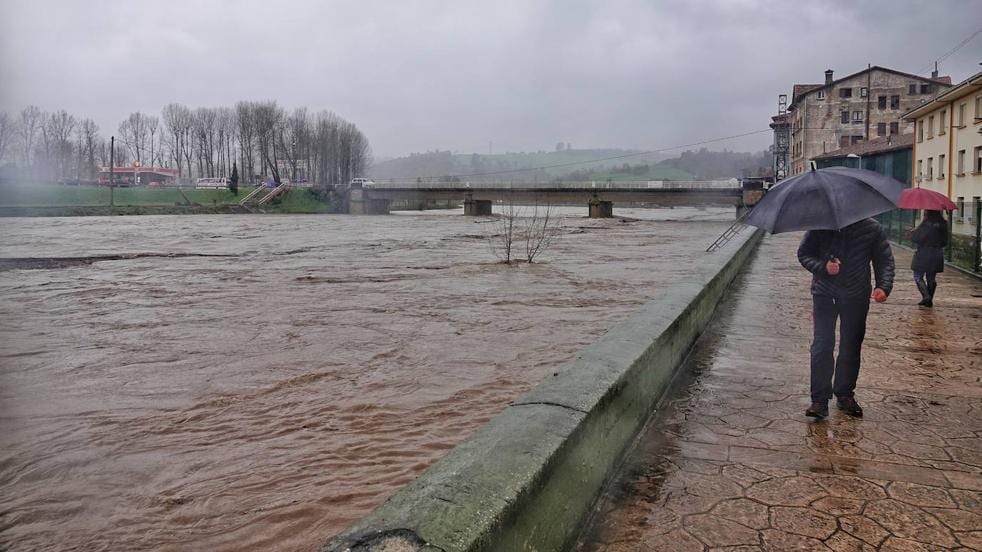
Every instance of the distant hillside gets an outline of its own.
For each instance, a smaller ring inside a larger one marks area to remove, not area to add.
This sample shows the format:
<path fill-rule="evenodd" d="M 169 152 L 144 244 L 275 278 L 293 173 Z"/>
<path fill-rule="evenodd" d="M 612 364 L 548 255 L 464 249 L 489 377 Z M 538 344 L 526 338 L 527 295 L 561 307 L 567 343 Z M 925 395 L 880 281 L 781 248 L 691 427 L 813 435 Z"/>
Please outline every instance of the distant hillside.
<path fill-rule="evenodd" d="M 672 167 L 693 174 L 699 179 L 736 178 L 762 175 L 770 168 L 771 160 L 771 155 L 765 151 L 755 153 L 724 151 L 711 151 L 703 148 L 697 151 L 685 151 L 679 157 L 664 161 L 658 165 Z"/>
<path fill-rule="evenodd" d="M 762 175 L 769 167 L 771 159 L 767 152 L 754 153 L 723 151 L 711 151 L 704 148 L 697 151 L 686 151 L 673 159 L 661 154 L 632 155 L 640 152 L 636 150 L 613 149 L 565 150 L 550 152 L 492 154 L 454 154 L 448 151 L 440 151 L 417 154 L 376 163 L 368 173 L 376 180 L 411 180 L 419 178 L 428 180 L 505 181 L 532 181 L 545 182 L 554 180 L 591 181 L 704 180 Z M 614 158 L 604 161 L 593 161 Z"/>
<path fill-rule="evenodd" d="M 591 163 L 593 160 L 641 153 L 637 150 L 611 149 L 565 149 L 552 152 L 510 153 L 488 155 L 482 154 L 454 154 L 448 151 L 439 151 L 413 154 L 409 156 L 376 163 L 368 173 L 376 180 L 397 179 L 401 180 L 421 178 L 444 179 L 457 176 L 470 181 L 506 180 L 523 181 L 548 181 L 567 176 L 571 172 L 584 168 L 601 171 L 623 166 L 624 160 L 617 159 L 609 161 Z M 634 162 L 655 163 L 668 157 L 658 154 L 648 154 L 627 158 Z M 553 167 L 545 169 L 514 171 L 521 169 L 531 169 L 539 167 Z"/>

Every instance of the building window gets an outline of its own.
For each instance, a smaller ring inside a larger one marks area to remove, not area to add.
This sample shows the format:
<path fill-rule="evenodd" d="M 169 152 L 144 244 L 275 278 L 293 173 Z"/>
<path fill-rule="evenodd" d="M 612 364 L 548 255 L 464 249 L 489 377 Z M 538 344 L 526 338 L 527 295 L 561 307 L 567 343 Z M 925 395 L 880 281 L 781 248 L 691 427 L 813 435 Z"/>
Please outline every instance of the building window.
<path fill-rule="evenodd" d="M 946 155 L 942 154 L 938 156 L 938 179 L 940 180 L 945 178 L 945 170 L 946 164 L 945 166 Z"/>
<path fill-rule="evenodd" d="M 923 94 L 927 94 L 931 93 L 932 89 L 931 85 L 925 83 L 920 85 L 920 93 Z"/>
<path fill-rule="evenodd" d="M 958 116 L 958 124 L 959 128 L 965 127 L 965 109 L 967 104 L 963 103 L 959 105 Z"/>
<path fill-rule="evenodd" d="M 921 181 L 923 178 L 923 160 L 918 160 L 917 163 L 917 173 L 916 175 L 917 181 Z"/>
<path fill-rule="evenodd" d="M 974 169 L 973 174 L 977 175 L 982 173 L 982 146 L 978 146 L 974 148 L 974 156 L 973 167 Z"/>
<path fill-rule="evenodd" d="M 941 110 L 939 118 L 939 123 L 938 134 L 943 136 L 946 132 L 946 123 L 945 123 L 947 112 L 946 110 Z"/>
<path fill-rule="evenodd" d="M 887 106 L 887 96 L 878 96 L 878 102 L 877 107 L 881 110 L 885 110 Z"/>
<path fill-rule="evenodd" d="M 974 196 L 972 204 L 969 209 L 967 215 L 969 222 L 973 220 L 974 215 L 978 205 L 982 199 L 982 197 L 978 196 Z"/>
<path fill-rule="evenodd" d="M 930 180 L 931 179 L 933 178 L 933 159 L 934 158 L 930 157 L 927 160 L 927 169 L 926 178 Z"/>
<path fill-rule="evenodd" d="M 877 135 L 880 136 L 885 136 L 886 134 L 887 128 L 887 124 L 885 123 L 878 123 L 877 126 Z"/>
<path fill-rule="evenodd" d="M 824 100 L 825 98 L 825 91 L 823 90 L 819 90 L 817 93 L 817 99 L 820 100 Z"/>
<path fill-rule="evenodd" d="M 839 89 L 839 97 L 842 98 L 851 98 L 852 96 L 852 89 L 850 88 L 843 88 Z"/>
<path fill-rule="evenodd" d="M 928 117 L 927 132 L 927 138 L 932 139 L 934 135 L 934 116 L 932 115 Z"/>
<path fill-rule="evenodd" d="M 849 121 L 849 112 L 847 111 L 842 111 L 840 114 L 840 123 L 848 123 Z"/>
<path fill-rule="evenodd" d="M 956 176 L 964 176 L 964 166 L 965 156 L 966 150 L 959 150 L 957 156 L 957 165 Z"/>
<path fill-rule="evenodd" d="M 861 111 L 853 111 L 853 116 L 852 118 L 853 122 L 861 122 L 863 119 L 863 112 Z"/>
<path fill-rule="evenodd" d="M 956 201 L 958 216 L 957 214 L 956 220 L 960 220 L 964 216 L 965 210 L 965 204 L 964 197 L 959 196 Z"/>
<path fill-rule="evenodd" d="M 890 109 L 893 110 L 899 110 L 900 108 L 900 96 L 898 95 L 892 95 L 890 98 Z"/>
<path fill-rule="evenodd" d="M 851 144 L 855 144 L 859 143 L 863 141 L 863 136 L 859 135 L 855 135 L 851 136 Z"/>
<path fill-rule="evenodd" d="M 840 148 L 843 148 L 848 147 L 849 143 L 849 136 L 843 135 L 844 136 L 840 136 L 839 143 Z"/>
<path fill-rule="evenodd" d="M 982 95 L 980 95 L 975 97 L 975 113 L 974 118 L 975 116 L 976 121 L 982 119 Z"/>
<path fill-rule="evenodd" d="M 890 134 L 893 135 L 899 134 L 899 122 L 891 122 L 890 125 Z"/>
<path fill-rule="evenodd" d="M 868 88 L 866 87 L 861 87 L 860 92 L 860 97 L 864 98 L 868 97 Z"/>
<path fill-rule="evenodd" d="M 917 93 L 917 84 L 909 84 L 908 90 L 908 94 L 911 95 L 916 95 Z"/>
<path fill-rule="evenodd" d="M 924 120 L 917 120 L 917 141 L 922 142 L 924 138 Z"/>

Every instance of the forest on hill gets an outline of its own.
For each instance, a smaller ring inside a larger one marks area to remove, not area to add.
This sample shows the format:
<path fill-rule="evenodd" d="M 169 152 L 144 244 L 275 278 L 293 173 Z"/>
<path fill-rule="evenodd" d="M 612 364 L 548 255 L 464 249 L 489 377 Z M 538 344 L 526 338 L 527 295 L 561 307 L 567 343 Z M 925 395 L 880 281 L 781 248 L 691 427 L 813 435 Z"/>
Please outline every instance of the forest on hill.
<path fill-rule="evenodd" d="M 770 154 L 764 151 L 755 153 L 725 151 L 711 151 L 705 148 L 681 153 L 678 157 L 670 157 L 663 154 L 649 154 L 636 150 L 614 149 L 563 149 L 547 152 L 493 154 L 458 154 L 447 151 L 420 153 L 379 162 L 370 169 L 370 176 L 378 181 L 391 180 L 441 181 L 454 180 L 479 182 L 496 181 L 547 182 L 556 180 L 579 181 L 595 181 L 700 180 L 760 176 L 770 168 Z"/>

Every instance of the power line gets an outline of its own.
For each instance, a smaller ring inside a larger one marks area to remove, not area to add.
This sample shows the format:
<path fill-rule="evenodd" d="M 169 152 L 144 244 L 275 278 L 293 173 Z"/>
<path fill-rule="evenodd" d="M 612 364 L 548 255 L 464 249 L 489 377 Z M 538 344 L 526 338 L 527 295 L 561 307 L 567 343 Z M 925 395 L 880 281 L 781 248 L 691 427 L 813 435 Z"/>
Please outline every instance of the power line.
<path fill-rule="evenodd" d="M 652 150 L 582 161 L 577 161 L 534 167 L 477 173 L 425 176 L 420 176 L 416 178 L 427 179 L 449 177 L 472 177 L 519 173 L 595 163 L 641 156 L 665 152 L 678 149 L 719 142 L 773 131 L 769 128 L 767 129 L 757 130 L 729 136 L 722 137 L 686 144 Z"/>
<path fill-rule="evenodd" d="M 932 69 L 934 63 L 940 63 L 961 49 L 977 36 L 982 33 L 982 28 L 979 28 L 966 38 L 963 40 L 950 50 L 941 56 L 935 61 L 928 65 L 926 70 L 918 71 L 921 72 L 925 72 Z"/>

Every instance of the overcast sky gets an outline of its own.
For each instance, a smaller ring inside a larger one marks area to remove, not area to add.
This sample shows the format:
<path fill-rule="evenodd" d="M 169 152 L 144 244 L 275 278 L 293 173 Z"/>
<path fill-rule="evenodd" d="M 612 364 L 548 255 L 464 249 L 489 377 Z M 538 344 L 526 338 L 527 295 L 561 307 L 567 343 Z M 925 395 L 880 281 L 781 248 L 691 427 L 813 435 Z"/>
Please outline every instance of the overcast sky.
<path fill-rule="evenodd" d="M 549 150 L 560 140 L 578 147 L 623 147 L 655 149 L 763 129 L 776 109 L 777 94 L 789 91 L 793 82 L 821 82 L 826 67 L 843 76 L 871 63 L 928 76 L 932 63 L 982 26 L 982 0 L 775 1 L 531 0 L 458 1 L 143 0 L 0 0 L 0 109 L 12 112 L 31 104 L 95 119 L 105 136 L 116 132 L 119 121 L 134 110 L 158 114 L 164 104 L 177 101 L 193 107 L 227 105 L 243 99 L 274 99 L 287 108 L 328 109 L 357 124 L 367 135 L 377 156 L 385 157 L 438 149 L 486 153 L 492 141 L 494 152 Z M 959 81 L 980 70 L 982 34 L 941 64 L 941 72 Z M 771 138 L 764 134 L 710 145 L 714 149 L 764 149 Z"/>

